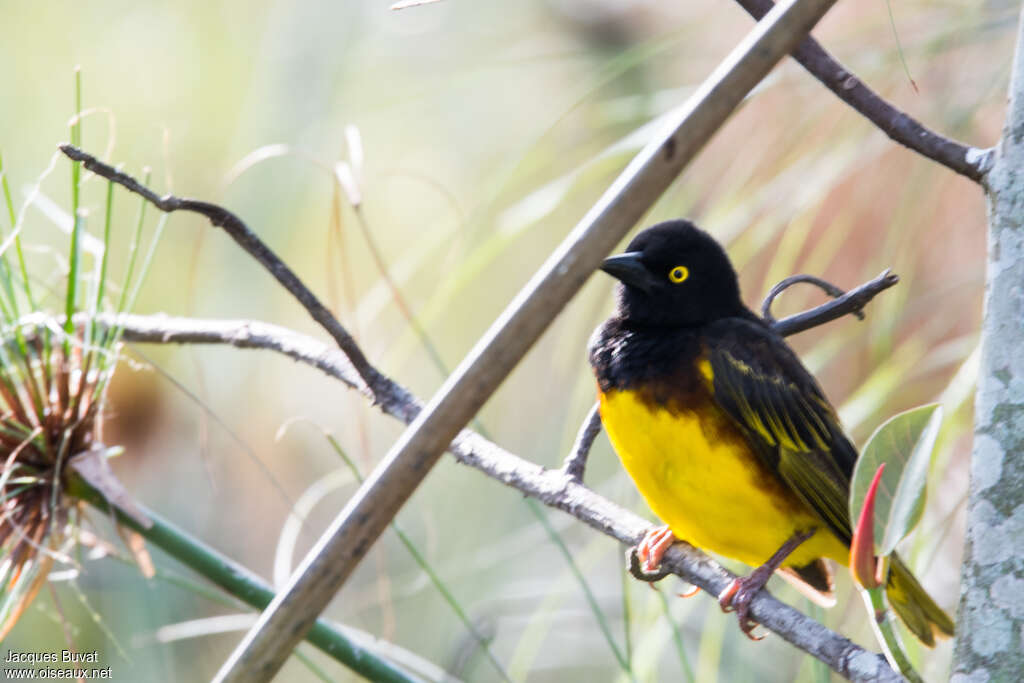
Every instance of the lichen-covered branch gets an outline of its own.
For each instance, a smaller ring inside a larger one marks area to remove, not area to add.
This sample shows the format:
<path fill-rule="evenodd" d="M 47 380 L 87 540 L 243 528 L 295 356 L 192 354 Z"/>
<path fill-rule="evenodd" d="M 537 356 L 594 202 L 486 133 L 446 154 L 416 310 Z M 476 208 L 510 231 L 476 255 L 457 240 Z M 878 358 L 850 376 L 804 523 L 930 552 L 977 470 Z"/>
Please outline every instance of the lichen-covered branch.
<path fill-rule="evenodd" d="M 952 680 L 958 682 L 1020 680 L 1024 672 L 1024 446 L 1024 268 L 1024 18 L 1022 14 L 1010 86 L 1008 114 L 993 167 L 988 178 L 989 232 L 987 271 L 981 342 L 981 359 L 975 408 L 974 448 L 972 453 L 965 553 L 962 568 L 960 610 Z"/>

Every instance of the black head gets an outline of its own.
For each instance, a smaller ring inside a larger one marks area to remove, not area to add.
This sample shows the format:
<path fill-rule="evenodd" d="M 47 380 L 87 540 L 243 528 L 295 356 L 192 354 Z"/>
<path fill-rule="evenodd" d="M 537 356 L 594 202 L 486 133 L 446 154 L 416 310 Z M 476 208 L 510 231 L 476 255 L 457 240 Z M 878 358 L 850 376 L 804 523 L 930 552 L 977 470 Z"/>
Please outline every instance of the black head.
<path fill-rule="evenodd" d="M 742 315 L 745 309 L 740 297 L 737 276 L 723 248 L 709 235 L 686 220 L 674 220 L 658 224 L 639 233 L 628 246 L 626 253 L 609 257 L 600 268 L 622 282 L 618 292 L 619 314 L 625 320 L 639 324 L 663 326 L 693 326 L 705 324 L 721 318 Z"/>

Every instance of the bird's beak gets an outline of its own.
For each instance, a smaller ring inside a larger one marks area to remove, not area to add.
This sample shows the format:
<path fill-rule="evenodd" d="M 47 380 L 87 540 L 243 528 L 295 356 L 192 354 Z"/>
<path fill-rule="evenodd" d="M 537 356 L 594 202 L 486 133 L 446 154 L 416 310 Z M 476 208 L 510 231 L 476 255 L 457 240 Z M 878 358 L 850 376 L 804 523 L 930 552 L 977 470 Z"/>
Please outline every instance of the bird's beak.
<path fill-rule="evenodd" d="M 641 260 L 642 252 L 627 252 L 622 254 L 612 256 L 604 260 L 600 269 L 617 279 L 626 285 L 637 288 L 649 294 L 655 284 L 654 279 Z"/>

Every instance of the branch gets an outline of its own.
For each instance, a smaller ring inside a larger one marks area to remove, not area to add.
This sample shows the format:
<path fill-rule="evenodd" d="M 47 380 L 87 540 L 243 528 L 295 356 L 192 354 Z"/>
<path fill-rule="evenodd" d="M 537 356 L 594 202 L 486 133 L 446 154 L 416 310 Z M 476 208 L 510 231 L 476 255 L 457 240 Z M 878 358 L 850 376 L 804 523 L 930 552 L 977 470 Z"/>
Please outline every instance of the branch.
<path fill-rule="evenodd" d="M 587 460 L 594 441 L 601 430 L 602 426 L 599 408 L 599 404 L 595 403 L 589 411 L 580 428 L 573 446 L 563 464 L 562 469 L 566 476 L 577 483 L 582 483 Z"/>
<path fill-rule="evenodd" d="M 995 164 L 988 178 L 988 241 L 984 303 L 974 420 L 964 554 L 962 559 L 959 616 L 954 649 L 953 680 L 1020 680 L 1024 665 L 1020 636 L 1024 631 L 1024 611 L 1021 600 L 1024 577 L 1024 545 L 1021 541 L 1024 524 L 1024 454 L 1022 450 L 1024 419 L 1024 328 L 1021 324 L 1024 240 L 1024 13 L 1020 14 L 1008 94 L 1009 102 Z"/>
<path fill-rule="evenodd" d="M 789 336 L 833 320 L 848 314 L 853 314 L 863 319 L 862 309 L 874 296 L 898 283 L 899 277 L 887 270 L 874 279 L 857 287 L 849 292 L 844 292 L 824 280 L 807 275 L 798 275 L 785 279 L 773 288 L 762 304 L 762 315 L 777 333 L 783 336 Z M 770 311 L 771 305 L 776 297 L 788 287 L 799 282 L 809 282 L 823 288 L 834 300 L 810 310 L 776 321 Z"/>
<path fill-rule="evenodd" d="M 237 216 L 225 208 L 210 203 L 168 195 L 161 197 L 134 178 L 100 161 L 93 156 L 70 144 L 59 144 L 60 150 L 71 159 L 82 163 L 86 169 L 141 196 L 164 212 L 186 211 L 199 214 L 207 218 L 213 226 L 223 228 L 226 233 L 269 272 L 273 275 L 284 288 L 295 297 L 310 314 L 332 337 L 348 357 L 370 391 L 375 391 L 380 380 L 379 373 L 370 364 L 356 342 L 329 310 L 278 256 Z"/>
<path fill-rule="evenodd" d="M 803 67 L 838 97 L 878 127 L 892 140 L 978 183 L 983 183 L 993 161 L 993 150 L 975 148 L 935 133 L 905 113 L 897 109 L 872 90 L 834 58 L 813 37 L 807 37 L 791 54 Z M 770 11 L 775 4 L 770 0 L 735 0 L 745 11 L 758 21 Z"/>
<path fill-rule="evenodd" d="M 586 488 L 562 470 L 548 470 L 507 451 L 469 430 L 463 430 L 447 449 L 459 462 L 478 470 L 525 495 L 562 510 L 604 534 L 630 546 L 637 544 L 650 525 L 647 521 Z M 318 369 L 368 396 L 363 382 L 343 354 L 318 340 L 272 324 L 239 320 L 200 320 L 162 316 L 104 315 L 95 320 L 99 326 L 123 330 L 123 340 L 142 343 L 223 344 L 238 348 L 271 350 Z M 772 597 L 767 591 L 761 591 L 752 603 L 752 614 L 761 624 L 795 646 L 826 663 L 839 674 L 856 681 L 900 681 L 881 656 L 869 652 Z M 676 544 L 666 554 L 663 566 L 684 580 L 717 595 L 735 577 L 698 550 L 684 544 Z M 385 394 L 377 405 L 381 411 L 408 424 L 416 418 L 424 404 L 404 387 L 383 375 Z"/>

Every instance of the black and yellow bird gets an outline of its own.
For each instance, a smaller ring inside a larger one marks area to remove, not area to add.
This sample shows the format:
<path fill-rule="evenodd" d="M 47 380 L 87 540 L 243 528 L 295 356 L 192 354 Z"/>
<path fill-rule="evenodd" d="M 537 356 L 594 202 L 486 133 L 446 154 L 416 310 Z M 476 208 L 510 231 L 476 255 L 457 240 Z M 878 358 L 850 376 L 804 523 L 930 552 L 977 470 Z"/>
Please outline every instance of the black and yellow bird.
<path fill-rule="evenodd" d="M 590 345 L 590 361 L 597 377 L 601 418 L 612 445 L 649 507 L 667 525 L 649 534 L 638 549 L 647 570 L 659 565 L 664 552 L 676 539 L 759 568 L 719 596 L 723 606 L 737 609 L 742 630 L 750 636 L 749 602 L 776 569 L 821 604 L 834 604 L 831 568 L 825 558 L 847 566 L 852 533 L 847 501 L 857 451 L 845 434 L 832 407 L 816 381 L 781 337 L 743 304 L 735 272 L 724 250 L 713 238 L 686 220 L 665 222 L 640 232 L 624 253 L 606 259 L 601 268 L 619 281 L 616 312 L 596 330 Z M 953 621 L 929 596 L 898 557 L 893 556 L 887 587 L 889 602 L 911 631 L 926 645 L 953 632 Z"/>

